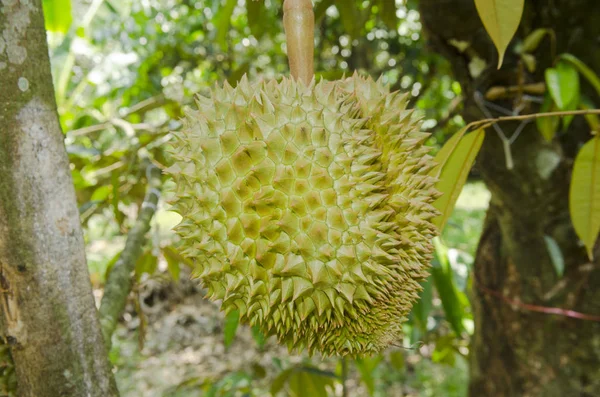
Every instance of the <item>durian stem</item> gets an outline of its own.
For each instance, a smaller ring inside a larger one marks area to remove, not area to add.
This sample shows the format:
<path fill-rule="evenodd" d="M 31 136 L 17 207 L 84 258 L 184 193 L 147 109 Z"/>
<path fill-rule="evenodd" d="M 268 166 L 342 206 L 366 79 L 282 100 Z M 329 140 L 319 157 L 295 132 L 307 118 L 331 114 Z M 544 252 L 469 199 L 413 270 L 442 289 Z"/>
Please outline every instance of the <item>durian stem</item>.
<path fill-rule="evenodd" d="M 308 85 L 312 81 L 314 74 L 313 64 L 314 60 L 314 16 L 312 0 L 285 0 L 283 7 L 284 13 L 284 27 L 286 35 L 287 49 L 291 74 L 294 79 L 299 80 Z"/>

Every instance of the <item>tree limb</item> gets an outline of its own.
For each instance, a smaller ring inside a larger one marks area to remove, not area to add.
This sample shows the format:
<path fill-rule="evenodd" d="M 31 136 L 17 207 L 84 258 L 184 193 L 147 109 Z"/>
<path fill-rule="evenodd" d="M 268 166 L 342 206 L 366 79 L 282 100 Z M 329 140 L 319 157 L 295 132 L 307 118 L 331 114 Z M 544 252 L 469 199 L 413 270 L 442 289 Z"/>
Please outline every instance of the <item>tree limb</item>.
<path fill-rule="evenodd" d="M 156 211 L 160 193 L 158 189 L 160 185 L 160 170 L 150 163 L 147 168 L 148 178 L 148 184 L 144 200 L 138 217 L 127 237 L 126 244 L 117 261 L 110 272 L 104 289 L 104 293 L 99 310 L 100 322 L 107 347 L 110 348 L 112 335 L 125 308 L 128 296 L 132 288 L 132 273 L 138 258 L 146 241 L 146 234 L 150 228 L 150 223 Z"/>
<path fill-rule="evenodd" d="M 500 122 L 511 121 L 522 121 L 548 117 L 559 116 L 559 117 L 566 116 L 600 114 L 600 109 L 585 109 L 583 110 L 563 111 L 545 112 L 522 115 L 510 116 L 506 116 L 495 118 L 490 118 L 472 122 L 467 125 L 467 132 L 474 128 L 487 128 L 490 126 Z"/>

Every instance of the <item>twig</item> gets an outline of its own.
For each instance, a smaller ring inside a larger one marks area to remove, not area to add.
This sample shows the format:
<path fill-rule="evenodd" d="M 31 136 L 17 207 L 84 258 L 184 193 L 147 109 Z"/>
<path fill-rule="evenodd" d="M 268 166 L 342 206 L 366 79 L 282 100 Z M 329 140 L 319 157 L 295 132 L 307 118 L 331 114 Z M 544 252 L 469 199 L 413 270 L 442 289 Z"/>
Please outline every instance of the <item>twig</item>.
<path fill-rule="evenodd" d="M 128 110 L 124 116 L 124 118 L 128 117 L 134 114 L 138 114 L 142 116 L 147 112 L 162 106 L 173 101 L 167 99 L 164 95 L 160 94 L 161 95 L 154 96 L 144 100 L 134 105 Z"/>
<path fill-rule="evenodd" d="M 583 110 L 563 111 L 537 113 L 524 115 L 510 116 L 504 116 L 496 118 L 491 118 L 472 122 L 468 124 L 468 131 L 474 127 L 478 127 L 486 125 L 486 128 L 491 125 L 501 122 L 508 121 L 516 121 L 529 120 L 548 117 L 554 117 L 571 116 L 593 114 L 600 114 L 600 109 L 587 109 Z"/>
<path fill-rule="evenodd" d="M 173 102 L 166 98 L 161 94 L 144 100 L 134 105 L 125 112 L 121 119 L 116 117 L 101 123 L 72 130 L 67 132 L 67 135 L 74 137 L 101 131 L 114 126 L 122 128 L 127 124 L 126 129 L 154 131 L 159 128 L 148 123 L 133 124 L 123 120 L 135 114 L 143 117 L 147 112 Z"/>
<path fill-rule="evenodd" d="M 67 132 L 67 136 L 74 137 L 89 134 L 95 132 L 101 131 L 111 127 L 112 123 L 108 122 L 98 124 L 89 126 L 76 129 Z"/>
<path fill-rule="evenodd" d="M 489 118 L 472 122 L 466 126 L 465 133 L 466 133 L 473 129 L 478 128 L 485 129 L 491 126 L 497 127 L 495 124 L 506 121 L 527 121 L 540 118 L 582 115 L 593 114 L 600 114 L 600 109 L 586 109 L 584 110 L 562 111 L 537 113 L 524 115 L 508 116 L 504 116 L 496 118 Z M 495 128 L 503 144 L 506 158 L 507 168 L 511 170 L 513 166 L 512 155 L 510 150 L 510 146 L 514 141 L 518 135 L 511 141 L 499 128 Z"/>
<path fill-rule="evenodd" d="M 582 320 L 600 322 L 600 316 L 598 315 L 587 314 L 572 310 L 555 307 L 550 307 L 525 303 L 521 302 L 520 300 L 512 299 L 497 291 L 488 288 L 478 281 L 476 283 L 479 290 L 485 293 L 493 296 L 511 305 L 527 311 L 556 315 Z"/>
<path fill-rule="evenodd" d="M 545 93 L 546 89 L 545 83 L 541 82 L 542 83 L 535 83 L 522 85 L 510 86 L 494 86 L 489 89 L 485 94 L 485 98 L 490 101 L 506 98 L 517 95 L 520 93 L 524 93 L 538 95 L 542 95 Z"/>
<path fill-rule="evenodd" d="M 515 131 L 511 136 L 509 139 L 509 143 L 512 145 L 520 135 L 522 131 L 523 131 L 525 127 L 530 121 L 531 120 L 524 120 L 526 121 L 522 121 Z"/>
<path fill-rule="evenodd" d="M 138 217 L 127 237 L 126 244 L 117 261 L 110 272 L 104 289 L 104 293 L 99 310 L 100 322 L 106 345 L 110 348 L 112 335 L 125 308 L 128 296 L 132 288 L 132 279 L 131 274 L 134 270 L 136 262 L 142 251 L 142 247 L 146 241 L 146 234 L 150 228 L 150 222 L 156 211 L 160 193 L 158 189 L 160 185 L 160 171 L 151 163 L 147 167 L 148 184 L 144 200 Z"/>
<path fill-rule="evenodd" d="M 505 156 L 505 160 L 506 166 L 508 170 L 512 170 L 514 167 L 514 163 L 511 148 L 511 144 L 509 139 L 500 127 L 500 126 L 496 124 L 492 124 L 498 136 L 502 143 Z M 475 102 L 486 117 L 490 118 L 491 114 L 486 107 L 485 102 L 482 96 L 479 92 L 476 92 L 474 96 Z"/>

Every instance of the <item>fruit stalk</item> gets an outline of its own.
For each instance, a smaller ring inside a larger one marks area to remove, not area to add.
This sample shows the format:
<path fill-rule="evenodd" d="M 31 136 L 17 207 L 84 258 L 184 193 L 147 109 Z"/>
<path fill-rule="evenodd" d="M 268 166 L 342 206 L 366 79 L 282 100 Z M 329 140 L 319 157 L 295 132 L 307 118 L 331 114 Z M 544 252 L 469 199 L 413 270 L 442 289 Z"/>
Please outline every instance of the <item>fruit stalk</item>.
<path fill-rule="evenodd" d="M 312 0 L 285 0 L 283 7 L 284 11 L 284 27 L 286 35 L 287 47 L 290 68 L 292 77 L 297 80 L 301 81 L 307 85 L 312 81 L 314 73 L 313 69 L 314 49 L 314 16 Z"/>

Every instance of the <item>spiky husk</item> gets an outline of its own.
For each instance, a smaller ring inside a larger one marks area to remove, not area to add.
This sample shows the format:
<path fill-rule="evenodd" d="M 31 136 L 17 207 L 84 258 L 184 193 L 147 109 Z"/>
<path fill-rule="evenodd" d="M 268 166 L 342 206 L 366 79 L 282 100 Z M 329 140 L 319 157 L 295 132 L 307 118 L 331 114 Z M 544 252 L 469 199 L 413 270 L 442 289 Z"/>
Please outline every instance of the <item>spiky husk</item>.
<path fill-rule="evenodd" d="M 407 96 L 388 92 L 382 83 L 356 76 L 339 81 L 314 83 L 307 87 L 291 79 L 250 84 L 244 77 L 235 89 L 226 84 L 213 90 L 210 98 L 198 97 L 198 111 L 188 111 L 184 129 L 175 134 L 173 157 L 176 163 L 168 170 L 176 182 L 175 210 L 184 218 L 175 231 L 182 237 L 183 254 L 195 260 L 197 274 L 206 286 L 210 299 L 221 300 L 224 311 L 239 310 L 242 321 L 259 326 L 266 335 L 275 335 L 291 349 L 317 350 L 326 355 L 366 354 L 379 351 L 402 336 L 401 326 L 416 299 L 432 253 L 431 239 L 438 233 L 430 221 L 437 213 L 431 204 L 438 195 L 433 187 L 435 180 L 428 175 L 434 164 L 423 144 L 428 135 L 419 131 L 419 123 L 406 108 Z"/>

